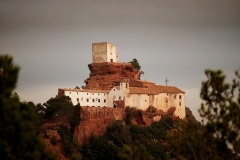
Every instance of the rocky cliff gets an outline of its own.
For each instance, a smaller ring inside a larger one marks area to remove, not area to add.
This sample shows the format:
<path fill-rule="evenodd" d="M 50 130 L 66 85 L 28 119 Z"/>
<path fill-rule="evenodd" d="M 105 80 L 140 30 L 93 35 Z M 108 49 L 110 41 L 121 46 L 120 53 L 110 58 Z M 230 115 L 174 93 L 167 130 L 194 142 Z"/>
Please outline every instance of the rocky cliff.
<path fill-rule="evenodd" d="M 140 80 L 140 71 L 136 69 L 134 69 L 131 63 L 121 63 L 108 62 L 104 63 L 92 63 L 88 65 L 90 71 L 90 75 L 89 78 L 84 81 L 86 83 L 86 87 L 85 85 L 84 89 L 103 90 L 108 90 L 112 88 L 114 86 L 119 85 L 119 82 L 126 80 L 130 81 L 139 80 Z"/>

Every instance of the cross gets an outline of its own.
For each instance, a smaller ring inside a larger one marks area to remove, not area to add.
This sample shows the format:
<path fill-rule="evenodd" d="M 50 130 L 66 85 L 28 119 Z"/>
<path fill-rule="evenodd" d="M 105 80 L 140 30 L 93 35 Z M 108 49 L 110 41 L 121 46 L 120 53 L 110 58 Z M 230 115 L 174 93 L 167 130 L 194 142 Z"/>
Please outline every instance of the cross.
<path fill-rule="evenodd" d="M 168 80 L 169 81 L 166 77 L 165 83 L 166 81 L 166 87 L 167 85 Z"/>

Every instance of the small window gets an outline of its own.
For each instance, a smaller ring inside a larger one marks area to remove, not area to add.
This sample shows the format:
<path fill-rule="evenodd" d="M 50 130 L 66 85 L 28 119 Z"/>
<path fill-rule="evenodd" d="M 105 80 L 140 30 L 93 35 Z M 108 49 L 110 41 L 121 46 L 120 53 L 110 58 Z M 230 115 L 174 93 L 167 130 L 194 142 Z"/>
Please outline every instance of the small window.
<path fill-rule="evenodd" d="M 78 92 L 77 93 L 78 95 Z"/>
<path fill-rule="evenodd" d="M 71 95 L 71 92 L 70 93 Z"/>
<path fill-rule="evenodd" d="M 112 53 L 109 54 L 112 55 Z"/>
<path fill-rule="evenodd" d="M 82 96 L 81 101 L 83 101 L 83 97 Z"/>
<path fill-rule="evenodd" d="M 121 96 L 119 96 L 119 100 L 121 100 Z"/>
<path fill-rule="evenodd" d="M 174 99 L 176 99 L 176 95 L 174 95 Z"/>
<path fill-rule="evenodd" d="M 110 59 L 110 62 L 113 62 L 113 59 Z"/>
<path fill-rule="evenodd" d="M 100 95 L 99 92 L 98 95 Z"/>
<path fill-rule="evenodd" d="M 181 106 L 181 102 L 179 102 L 179 106 Z"/>
<path fill-rule="evenodd" d="M 104 103 L 106 103 L 106 99 L 104 99 Z"/>
<path fill-rule="evenodd" d="M 147 102 L 147 100 L 144 101 Z"/>
<path fill-rule="evenodd" d="M 87 94 L 88 96 L 88 93 Z"/>
<path fill-rule="evenodd" d="M 115 92 L 115 89 L 114 90 Z"/>
<path fill-rule="evenodd" d="M 95 102 L 95 99 L 92 99 L 92 102 Z"/>
<path fill-rule="evenodd" d="M 94 95 L 94 93 L 91 94 Z"/>
<path fill-rule="evenodd" d="M 86 101 L 89 102 L 89 99 L 87 97 Z"/>
<path fill-rule="evenodd" d="M 179 95 L 179 99 L 181 99 L 181 95 Z"/>
<path fill-rule="evenodd" d="M 100 102 L 100 99 L 98 99 L 98 102 Z"/>
<path fill-rule="evenodd" d="M 105 97 L 105 94 L 104 95 Z"/>
<path fill-rule="evenodd" d="M 79 101 L 79 98 L 77 98 L 77 101 Z"/>

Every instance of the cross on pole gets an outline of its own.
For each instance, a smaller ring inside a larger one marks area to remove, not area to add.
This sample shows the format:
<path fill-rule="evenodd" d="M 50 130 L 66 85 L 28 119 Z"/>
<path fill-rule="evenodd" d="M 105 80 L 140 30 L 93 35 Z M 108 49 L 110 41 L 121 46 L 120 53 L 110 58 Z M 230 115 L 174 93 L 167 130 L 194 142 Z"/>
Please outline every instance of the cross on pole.
<path fill-rule="evenodd" d="M 165 83 L 166 81 L 166 87 L 167 85 L 168 80 L 169 81 L 166 77 Z"/>

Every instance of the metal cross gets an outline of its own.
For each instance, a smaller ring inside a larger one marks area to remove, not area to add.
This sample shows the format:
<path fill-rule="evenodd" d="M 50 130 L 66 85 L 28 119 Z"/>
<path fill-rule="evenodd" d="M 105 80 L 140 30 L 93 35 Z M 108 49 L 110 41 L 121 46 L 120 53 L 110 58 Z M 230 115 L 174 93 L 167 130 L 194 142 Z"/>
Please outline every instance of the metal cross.
<path fill-rule="evenodd" d="M 167 85 L 168 80 L 169 81 L 166 77 L 165 83 L 166 81 L 166 87 Z"/>

